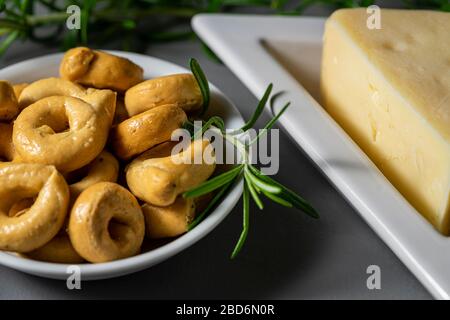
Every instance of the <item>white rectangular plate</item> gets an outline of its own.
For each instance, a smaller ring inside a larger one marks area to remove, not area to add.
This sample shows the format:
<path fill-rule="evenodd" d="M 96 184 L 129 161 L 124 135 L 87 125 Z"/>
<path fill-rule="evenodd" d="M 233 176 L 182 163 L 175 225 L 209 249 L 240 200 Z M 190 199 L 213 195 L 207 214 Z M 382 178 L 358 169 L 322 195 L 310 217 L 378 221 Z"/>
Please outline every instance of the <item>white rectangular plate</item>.
<path fill-rule="evenodd" d="M 261 97 L 270 81 L 274 83 L 274 92 L 285 91 L 272 111 L 278 111 L 287 101 L 291 101 L 291 106 L 280 119 L 280 124 L 317 165 L 367 222 L 435 297 L 441 299 L 450 299 L 450 243 L 448 238 L 440 235 L 396 190 L 362 151 L 320 106 L 318 92 L 324 18 L 202 14 L 193 18 L 193 26 L 196 32 L 208 45 L 257 97 Z"/>

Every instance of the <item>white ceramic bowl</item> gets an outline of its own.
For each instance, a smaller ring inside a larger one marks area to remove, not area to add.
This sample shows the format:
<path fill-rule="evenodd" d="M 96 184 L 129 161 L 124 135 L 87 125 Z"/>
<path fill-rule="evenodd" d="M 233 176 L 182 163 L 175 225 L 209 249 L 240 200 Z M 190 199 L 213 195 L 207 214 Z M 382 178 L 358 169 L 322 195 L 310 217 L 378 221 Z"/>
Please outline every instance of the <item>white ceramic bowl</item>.
<path fill-rule="evenodd" d="M 171 257 L 195 243 L 211 231 L 223 220 L 236 204 L 242 193 L 242 181 L 232 188 L 229 193 L 210 215 L 194 229 L 178 238 L 160 247 L 133 257 L 106 263 L 94 264 L 79 264 L 82 280 L 95 280 L 116 277 L 145 269 L 161 262 Z M 53 54 L 24 61 L 0 70 L 0 79 L 7 80 L 13 83 L 30 82 L 40 79 L 58 75 L 59 64 L 63 54 Z M 39 276 L 56 279 L 64 279 L 68 278 L 67 269 L 69 265 L 36 261 L 24 258 L 5 252 L 0 252 L 0 264 L 27 273 Z M 128 58 L 139 65 L 144 69 L 144 77 L 148 78 L 177 73 L 190 72 L 184 68 L 169 62 L 152 57 L 128 52 L 110 51 L 111 53 Z M 218 89 L 210 83 L 211 93 L 211 106 L 207 115 L 219 115 L 225 120 L 227 128 L 238 128 L 244 124 L 242 117 L 237 109 L 225 95 Z M 188 63 L 188 56 L 185 62 Z"/>

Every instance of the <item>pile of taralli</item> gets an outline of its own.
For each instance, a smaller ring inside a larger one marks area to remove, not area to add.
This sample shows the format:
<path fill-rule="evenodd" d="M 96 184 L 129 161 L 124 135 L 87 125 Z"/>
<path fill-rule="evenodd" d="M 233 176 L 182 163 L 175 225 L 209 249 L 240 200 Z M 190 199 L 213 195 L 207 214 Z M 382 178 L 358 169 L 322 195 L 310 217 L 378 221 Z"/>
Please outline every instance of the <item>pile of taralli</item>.
<path fill-rule="evenodd" d="M 193 140 L 189 148 L 177 154 L 170 154 L 175 143 L 170 141 L 172 132 L 185 124 L 188 115 L 193 115 L 201 109 L 203 101 L 199 86 L 193 74 L 178 74 L 144 80 L 142 67 L 124 58 L 80 46 L 65 53 L 60 65 L 60 78 L 46 78 L 30 83 L 13 84 L 0 80 L 0 250 L 18 253 L 27 258 L 58 263 L 107 262 L 132 256 L 141 252 L 145 242 L 160 241 L 154 239 L 169 239 L 185 233 L 196 212 L 208 202 L 208 196 L 200 199 L 183 198 L 182 193 L 202 183 L 215 172 L 215 163 L 184 163 L 173 161 L 173 157 L 195 157 L 195 152 L 210 144 L 208 140 Z"/>

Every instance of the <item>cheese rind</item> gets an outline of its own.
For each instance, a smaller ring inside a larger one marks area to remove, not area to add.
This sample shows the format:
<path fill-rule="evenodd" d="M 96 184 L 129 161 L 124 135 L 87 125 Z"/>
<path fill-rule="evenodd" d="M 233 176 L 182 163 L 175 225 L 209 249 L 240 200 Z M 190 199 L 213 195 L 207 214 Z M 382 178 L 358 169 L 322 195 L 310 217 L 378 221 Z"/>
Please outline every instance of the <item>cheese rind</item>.
<path fill-rule="evenodd" d="M 321 80 L 321 90 L 324 106 L 330 114 L 368 155 L 390 181 L 419 212 L 423 215 L 441 232 L 446 235 L 450 233 L 450 30 L 450 14 L 427 11 L 381 10 L 381 29 L 370 30 L 366 25 L 368 16 L 364 9 L 346 9 L 335 12 L 326 23 Z"/>

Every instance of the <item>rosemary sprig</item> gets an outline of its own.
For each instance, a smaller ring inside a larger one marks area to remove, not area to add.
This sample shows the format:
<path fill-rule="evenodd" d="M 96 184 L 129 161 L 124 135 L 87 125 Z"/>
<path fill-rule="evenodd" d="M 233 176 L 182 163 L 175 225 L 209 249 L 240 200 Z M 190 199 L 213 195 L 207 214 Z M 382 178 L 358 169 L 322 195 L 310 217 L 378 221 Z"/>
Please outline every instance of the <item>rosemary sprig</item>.
<path fill-rule="evenodd" d="M 259 140 L 263 134 L 269 131 L 289 106 L 288 102 L 277 115 L 270 120 L 256 138 L 248 142 L 243 142 L 238 137 L 254 126 L 270 97 L 273 87 L 270 83 L 250 119 L 242 128 L 226 132 L 224 121 L 220 117 L 215 116 L 203 122 L 201 128 L 194 128 L 193 122 L 189 121 L 184 126 L 190 130 L 193 139 L 201 138 L 205 130 L 214 130 L 222 136 L 224 140 L 232 144 L 241 154 L 241 162 L 229 170 L 208 180 L 183 194 L 187 199 L 201 196 L 212 192 L 216 192 L 212 200 L 204 211 L 199 214 L 189 225 L 187 229 L 191 230 L 201 222 L 223 198 L 232 185 L 242 177 L 244 181 L 243 200 L 243 229 L 230 258 L 235 258 L 242 248 L 248 235 L 250 214 L 249 207 L 251 198 L 261 211 L 264 207 L 261 196 L 286 207 L 299 209 L 311 217 L 318 218 L 316 210 L 300 196 L 254 167 L 250 160 L 249 153 L 251 145 Z M 209 88 L 206 77 L 196 59 L 191 59 L 190 63 L 191 69 L 197 80 L 203 94 L 209 97 Z M 279 94 L 274 94 L 270 100 L 271 105 Z M 205 112 L 208 105 L 204 105 Z"/>
<path fill-rule="evenodd" d="M 207 110 L 209 106 L 210 96 L 210 91 L 209 84 L 204 73 L 196 59 L 191 59 L 190 62 L 190 68 L 193 74 L 196 79 L 201 91 L 203 103 L 202 109 L 200 113 L 200 116 L 204 114 Z"/>

